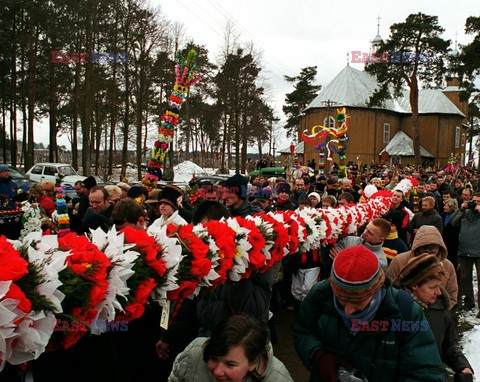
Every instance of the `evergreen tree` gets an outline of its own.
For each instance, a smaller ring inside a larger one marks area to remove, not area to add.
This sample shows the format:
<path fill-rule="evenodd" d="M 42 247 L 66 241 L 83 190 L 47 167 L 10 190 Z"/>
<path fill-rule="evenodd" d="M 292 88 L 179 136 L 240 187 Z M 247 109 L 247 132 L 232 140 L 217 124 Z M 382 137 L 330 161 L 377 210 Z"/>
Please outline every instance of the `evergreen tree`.
<path fill-rule="evenodd" d="M 285 104 L 282 109 L 287 118 L 287 122 L 284 127 L 287 131 L 287 137 L 294 137 L 298 135 L 299 124 L 301 117 L 301 113 L 316 96 L 321 89 L 321 85 L 314 85 L 315 77 L 317 73 L 317 66 L 310 66 L 302 69 L 299 75 L 294 77 L 284 76 L 285 80 L 290 83 L 294 83 L 294 91 L 285 95 Z"/>
<path fill-rule="evenodd" d="M 391 33 L 389 39 L 382 43 L 377 53 L 377 57 L 382 57 L 383 54 L 390 54 L 389 60 L 380 62 L 368 63 L 365 67 L 366 72 L 376 76 L 379 86 L 370 99 L 370 106 L 377 106 L 382 104 L 385 99 L 391 97 L 390 91 L 393 90 L 393 94 L 396 98 L 403 93 L 405 84 L 410 89 L 409 96 L 412 118 L 412 129 L 411 133 L 416 164 L 421 166 L 420 143 L 420 136 L 418 122 L 418 110 L 419 82 L 428 87 L 434 85 L 439 86 L 442 82 L 447 71 L 446 63 L 448 55 L 450 40 L 443 40 L 440 36 L 444 30 L 438 23 L 438 17 L 419 13 L 409 15 L 404 22 L 394 24 L 390 27 Z"/>

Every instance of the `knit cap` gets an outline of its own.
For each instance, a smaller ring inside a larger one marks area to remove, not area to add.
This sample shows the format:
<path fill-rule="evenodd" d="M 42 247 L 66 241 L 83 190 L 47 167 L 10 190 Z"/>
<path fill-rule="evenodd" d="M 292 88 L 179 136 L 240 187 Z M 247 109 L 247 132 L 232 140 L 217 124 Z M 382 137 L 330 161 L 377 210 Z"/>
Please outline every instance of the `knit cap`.
<path fill-rule="evenodd" d="M 363 245 L 357 245 L 343 250 L 337 255 L 333 263 L 330 280 L 332 289 L 337 298 L 349 302 L 363 302 L 375 293 L 383 284 L 386 276 L 380 266 L 377 256 Z"/>
<path fill-rule="evenodd" d="M 277 183 L 276 187 L 277 193 L 278 194 L 282 192 L 284 192 L 288 194 L 290 194 L 290 187 L 289 183 L 283 182 L 279 182 L 281 183 Z"/>
<path fill-rule="evenodd" d="M 247 185 L 248 183 L 246 178 L 240 174 L 236 174 L 226 180 L 223 185 L 224 187 L 228 188 L 229 192 L 235 194 L 240 198 L 244 200 L 247 198 Z"/>

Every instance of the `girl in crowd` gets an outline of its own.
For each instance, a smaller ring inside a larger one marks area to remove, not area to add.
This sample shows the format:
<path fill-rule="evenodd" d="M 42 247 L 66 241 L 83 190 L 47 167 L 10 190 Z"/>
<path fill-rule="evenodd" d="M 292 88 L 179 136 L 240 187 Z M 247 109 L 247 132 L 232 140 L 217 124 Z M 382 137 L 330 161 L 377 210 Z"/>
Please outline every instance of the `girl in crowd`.
<path fill-rule="evenodd" d="M 249 382 L 259 381 L 268 382 L 289 382 L 293 380 L 282 362 L 275 358 L 268 337 L 268 329 L 265 324 L 250 316 L 244 314 L 232 315 L 216 327 L 213 331 L 210 338 L 197 338 L 181 353 L 177 356 L 168 382 L 208 382 L 212 381 Z"/>

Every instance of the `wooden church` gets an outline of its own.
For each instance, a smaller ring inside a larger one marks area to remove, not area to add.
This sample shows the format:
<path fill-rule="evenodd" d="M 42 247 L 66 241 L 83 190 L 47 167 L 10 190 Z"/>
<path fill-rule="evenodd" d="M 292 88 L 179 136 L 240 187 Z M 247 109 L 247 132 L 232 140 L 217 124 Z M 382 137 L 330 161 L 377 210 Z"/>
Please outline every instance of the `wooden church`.
<path fill-rule="evenodd" d="M 369 107 L 368 102 L 377 85 L 375 78 L 365 72 L 353 68 L 348 65 L 326 86 L 322 89 L 316 98 L 304 109 L 299 128 L 299 142 L 302 133 L 306 128 L 309 132 L 314 125 L 333 126 L 337 107 L 346 107 L 349 127 L 348 132 L 347 161 L 355 161 L 362 164 L 394 162 L 404 164 L 414 164 L 411 115 L 408 90 L 399 98 L 387 100 L 382 107 Z M 466 126 L 468 109 L 467 102 L 462 102 L 459 97 L 461 90 L 457 78 L 447 81 L 446 89 L 419 89 L 419 116 L 418 120 L 422 160 L 425 164 L 446 165 L 451 154 L 455 154 L 464 164 L 467 132 Z M 304 150 L 304 163 L 314 158 L 318 162 L 318 153 L 311 144 L 305 143 Z M 378 33 L 373 43 L 381 39 Z M 338 162 L 338 158 L 333 154 L 333 160 Z"/>

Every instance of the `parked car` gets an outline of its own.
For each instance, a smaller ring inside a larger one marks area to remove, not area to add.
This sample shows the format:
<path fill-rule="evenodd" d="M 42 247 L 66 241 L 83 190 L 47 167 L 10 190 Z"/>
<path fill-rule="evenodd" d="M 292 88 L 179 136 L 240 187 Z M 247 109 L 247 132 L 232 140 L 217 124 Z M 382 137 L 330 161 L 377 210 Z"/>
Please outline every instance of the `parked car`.
<path fill-rule="evenodd" d="M 26 173 L 30 180 L 38 182 L 51 181 L 55 183 L 57 178 L 60 174 L 64 176 L 61 186 L 68 186 L 73 187 L 76 181 L 80 180 L 84 180 L 86 177 L 79 175 L 76 171 L 72 166 L 68 164 L 54 163 L 38 163 L 31 167 Z"/>
<path fill-rule="evenodd" d="M 38 183 L 30 179 L 20 171 L 14 167 L 9 165 L 8 166 L 10 171 L 10 175 L 12 179 L 13 179 L 18 186 L 18 187 L 24 191 L 27 191 L 33 184 Z"/>
<path fill-rule="evenodd" d="M 258 175 L 272 177 L 282 177 L 286 178 L 286 174 L 285 169 L 284 167 L 265 167 L 260 170 L 256 170 L 249 173 L 249 177 L 255 176 Z"/>

